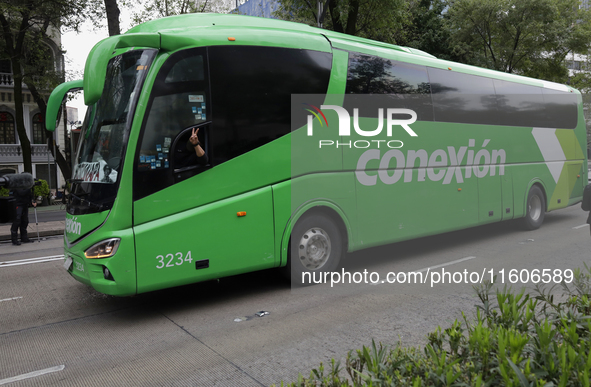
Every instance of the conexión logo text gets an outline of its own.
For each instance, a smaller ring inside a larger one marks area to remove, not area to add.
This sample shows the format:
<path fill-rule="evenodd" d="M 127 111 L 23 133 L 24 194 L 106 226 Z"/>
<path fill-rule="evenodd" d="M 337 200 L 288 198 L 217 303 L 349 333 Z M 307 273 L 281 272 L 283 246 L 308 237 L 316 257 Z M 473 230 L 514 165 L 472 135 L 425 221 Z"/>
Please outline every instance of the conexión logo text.
<path fill-rule="evenodd" d="M 66 232 L 80 235 L 81 233 L 81 223 L 77 221 L 77 217 L 73 218 L 68 218 L 66 219 L 65 228 Z"/>
<path fill-rule="evenodd" d="M 402 179 L 403 182 L 411 182 L 415 177 L 418 182 L 428 179 L 432 181 L 442 181 L 442 184 L 450 184 L 455 177 L 456 183 L 461 183 L 473 175 L 477 178 L 482 178 L 488 175 L 495 176 L 497 172 L 497 164 L 499 175 L 504 175 L 504 166 L 506 158 L 506 152 L 502 149 L 489 151 L 486 147 L 491 140 L 487 139 L 482 143 L 482 148 L 475 152 L 475 140 L 470 138 L 468 146 L 462 146 L 457 149 L 452 146 L 447 146 L 447 150 L 441 149 L 434 150 L 430 155 L 423 149 L 406 151 L 406 154 L 397 149 L 391 149 L 382 154 L 380 149 L 371 149 L 362 153 L 358 160 L 355 173 L 357 179 L 362 185 L 371 186 L 376 185 L 378 180 L 387 185 L 397 183 Z M 374 160 L 380 160 L 377 164 Z"/>

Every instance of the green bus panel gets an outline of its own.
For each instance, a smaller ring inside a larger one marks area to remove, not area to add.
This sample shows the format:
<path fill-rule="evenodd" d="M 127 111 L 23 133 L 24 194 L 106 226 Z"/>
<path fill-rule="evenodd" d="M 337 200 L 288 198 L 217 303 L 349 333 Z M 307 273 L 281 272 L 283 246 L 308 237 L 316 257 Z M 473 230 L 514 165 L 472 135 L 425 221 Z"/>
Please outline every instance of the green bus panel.
<path fill-rule="evenodd" d="M 289 134 L 263 146 L 226 162 L 185 181 L 180 182 L 160 191 L 134 202 L 134 225 L 138 225 L 156 220 L 165 216 L 189 210 L 210 203 L 237 195 L 289 179 L 291 161 L 290 136 Z"/>
<path fill-rule="evenodd" d="M 512 169 L 506 166 L 505 170 L 505 174 L 501 178 L 501 193 L 502 199 L 501 210 L 502 214 L 501 216 L 502 220 L 514 219 L 515 209 L 515 204 L 513 192 L 513 181 L 511 175 Z"/>
<path fill-rule="evenodd" d="M 133 233 L 132 229 L 122 230 L 113 230 L 106 227 L 102 227 L 88 237 L 88 244 L 79 244 L 67 246 L 67 241 L 65 247 L 66 256 L 72 257 L 73 261 L 70 272 L 71 275 L 79 281 L 91 286 L 98 291 L 105 294 L 123 296 L 133 295 L 137 293 L 136 283 L 135 248 Z M 122 239 L 118 247 L 116 254 L 110 258 L 92 259 L 86 259 L 83 251 L 97 242 L 112 237 L 114 235 Z M 105 279 L 103 271 L 106 266 L 108 268 L 114 280 Z"/>
<path fill-rule="evenodd" d="M 472 179 L 465 181 L 461 188 L 454 184 L 444 185 L 437 181 L 425 180 L 406 184 L 400 180 L 393 184 L 384 184 L 378 175 L 382 173 L 382 179 L 399 174 L 403 180 L 405 172 L 412 173 L 417 176 L 445 174 L 447 168 L 434 168 L 430 170 L 420 168 L 415 170 L 374 170 L 366 174 L 377 176 L 376 185 L 371 186 L 363 185 L 358 180 L 356 185 L 358 205 L 358 222 L 355 226 L 359 231 L 360 238 L 358 248 L 368 247 L 390 242 L 394 242 L 456 229 L 478 224 L 478 185 L 476 179 Z"/>
<path fill-rule="evenodd" d="M 487 176 L 477 179 L 478 199 L 478 219 L 480 224 L 490 223 L 502 220 L 502 215 L 501 211 L 503 202 L 502 195 L 502 186 L 501 181 L 503 176 L 499 175 L 498 172 L 493 176 L 489 173 Z M 480 168 L 483 169 L 484 166 Z"/>
<path fill-rule="evenodd" d="M 272 188 L 266 187 L 261 189 L 169 216 L 134 227 L 136 246 L 136 256 L 138 279 L 138 292 L 144 292 L 252 271 L 275 267 Z M 238 216 L 238 212 L 246 212 L 245 216 Z"/>
<path fill-rule="evenodd" d="M 274 235 L 275 251 L 276 263 L 276 267 L 285 266 L 287 257 L 287 242 L 284 242 L 284 238 L 288 236 L 291 217 L 291 180 L 272 185 L 273 195 Z"/>

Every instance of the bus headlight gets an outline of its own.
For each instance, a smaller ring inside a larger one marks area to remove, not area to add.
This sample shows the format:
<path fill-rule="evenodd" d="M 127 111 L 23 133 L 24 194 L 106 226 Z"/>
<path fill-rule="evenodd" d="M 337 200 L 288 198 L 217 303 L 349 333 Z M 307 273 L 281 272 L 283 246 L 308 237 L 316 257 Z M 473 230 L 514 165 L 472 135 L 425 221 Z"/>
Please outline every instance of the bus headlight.
<path fill-rule="evenodd" d="M 120 238 L 112 238 L 97 243 L 92 246 L 84 252 L 86 258 L 105 258 L 113 256 L 116 252 L 118 248 L 120 242 Z"/>

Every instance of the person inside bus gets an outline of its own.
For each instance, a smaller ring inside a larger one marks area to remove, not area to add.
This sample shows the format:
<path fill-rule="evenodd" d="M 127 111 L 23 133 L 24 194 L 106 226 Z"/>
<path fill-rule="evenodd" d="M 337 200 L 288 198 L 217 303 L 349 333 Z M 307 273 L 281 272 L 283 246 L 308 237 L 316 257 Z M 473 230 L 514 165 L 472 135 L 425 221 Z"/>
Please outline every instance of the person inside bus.
<path fill-rule="evenodd" d="M 198 138 L 199 128 L 193 128 L 192 133 L 187 144 L 188 147 L 194 149 L 197 159 L 198 164 L 204 165 L 207 164 L 207 156 L 204 151 Z"/>
<path fill-rule="evenodd" d="M 186 143 L 185 149 L 181 148 L 175 153 L 176 160 L 175 163 L 175 168 L 180 168 L 197 165 L 204 166 L 208 164 L 208 158 L 206 154 L 198 137 L 199 128 L 193 128 L 191 134 L 191 135 Z"/>

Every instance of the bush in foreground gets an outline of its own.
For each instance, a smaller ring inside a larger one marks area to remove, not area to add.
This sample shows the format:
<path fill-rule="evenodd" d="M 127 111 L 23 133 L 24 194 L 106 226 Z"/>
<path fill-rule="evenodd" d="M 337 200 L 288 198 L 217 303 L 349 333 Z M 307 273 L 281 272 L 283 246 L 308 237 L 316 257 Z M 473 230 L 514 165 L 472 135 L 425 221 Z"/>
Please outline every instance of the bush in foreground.
<path fill-rule="evenodd" d="M 563 295 L 558 301 L 553 294 L 556 287 L 546 289 L 537 287 L 532 297 L 523 290 L 518 293 L 506 288 L 496 291 L 496 297 L 491 297 L 491 283 L 475 290 L 482 304 L 477 305 L 475 319 L 470 320 L 463 314 L 463 322 L 456 321 L 446 329 L 439 328 L 428 336 L 428 343 L 423 350 L 416 348 L 403 348 L 400 344 L 390 349 L 372 341 L 371 347 L 348 352 L 344 367 L 333 359 L 327 368 L 322 364 L 305 378 L 300 374 L 298 381 L 287 385 L 295 387 L 323 386 L 497 386 L 590 386 L 591 360 L 591 269 L 586 266 L 586 271 L 575 270 L 574 281 L 570 284 L 562 283 Z"/>

